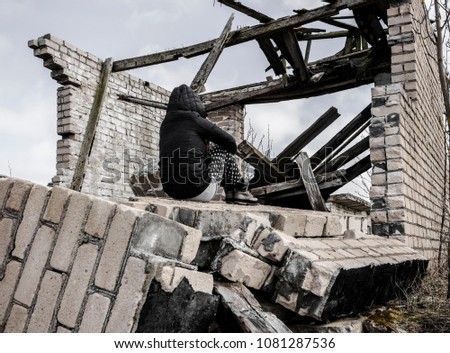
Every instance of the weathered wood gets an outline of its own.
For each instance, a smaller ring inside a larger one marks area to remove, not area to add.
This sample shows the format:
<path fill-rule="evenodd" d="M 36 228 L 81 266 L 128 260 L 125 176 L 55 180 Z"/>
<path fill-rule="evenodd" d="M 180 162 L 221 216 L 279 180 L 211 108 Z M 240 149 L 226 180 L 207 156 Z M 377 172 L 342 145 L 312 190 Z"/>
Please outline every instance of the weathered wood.
<path fill-rule="evenodd" d="M 269 22 L 273 20 L 274 19 L 262 13 L 248 7 L 239 2 L 231 0 L 218 0 L 218 2 L 223 4 L 240 12 L 260 21 L 261 23 L 265 23 Z"/>
<path fill-rule="evenodd" d="M 325 196 L 330 194 L 346 184 L 339 178 L 323 182 L 318 185 L 322 195 L 324 200 L 329 196 Z M 279 194 L 271 195 L 268 198 L 269 203 L 273 200 L 281 200 L 293 197 L 298 197 L 307 194 L 306 190 L 303 186 L 302 188 L 296 188 Z M 332 191 L 328 193 L 328 190 L 332 190 Z"/>
<path fill-rule="evenodd" d="M 300 82 L 309 81 L 309 74 L 300 48 L 295 34 L 292 29 L 287 29 L 280 34 L 274 37 L 275 42 L 285 58 L 286 58 L 291 65 L 293 69 L 294 75 L 300 77 Z"/>
<path fill-rule="evenodd" d="M 308 64 L 311 48 L 312 44 L 312 40 L 307 40 L 307 44 L 305 54 L 305 63 Z"/>
<path fill-rule="evenodd" d="M 94 139 L 98 122 L 99 121 L 103 104 L 106 94 L 108 81 L 112 70 L 112 65 L 113 61 L 112 58 L 108 58 L 103 64 L 102 70 L 100 76 L 99 84 L 96 91 L 92 107 L 89 116 L 88 121 L 81 146 L 80 151 L 74 173 L 72 182 L 70 188 L 76 191 L 81 191 L 85 173 L 86 164 L 90 154 Z"/>
<path fill-rule="evenodd" d="M 314 172 L 319 173 L 325 173 L 332 172 L 336 170 L 360 155 L 362 153 L 370 149 L 369 142 L 369 135 L 363 139 L 345 151 L 341 153 L 341 154 L 325 164 L 319 169 Z"/>
<path fill-rule="evenodd" d="M 320 189 L 314 176 L 307 153 L 302 151 L 299 154 L 296 159 L 296 162 L 300 171 L 300 174 L 304 184 L 312 209 L 318 211 L 327 211 L 326 206 L 321 194 Z"/>
<path fill-rule="evenodd" d="M 327 24 L 337 27 L 345 29 L 352 32 L 359 32 L 359 28 L 350 24 L 343 22 L 337 20 L 332 18 L 328 18 L 326 19 L 321 19 L 320 21 Z"/>
<path fill-rule="evenodd" d="M 269 183 L 274 182 L 278 180 L 283 179 L 283 174 L 277 167 L 274 163 L 273 163 L 264 155 L 250 143 L 244 139 L 238 146 L 238 155 L 245 161 L 251 165 L 257 170 L 258 170 L 265 183 Z"/>
<path fill-rule="evenodd" d="M 367 0 L 337 0 L 335 3 L 317 8 L 301 14 L 274 20 L 268 23 L 254 26 L 230 32 L 230 37 L 225 46 L 227 47 L 235 45 L 255 39 L 268 36 L 278 32 L 284 29 L 298 27 L 307 23 L 313 22 L 322 18 L 331 16 L 336 14 L 342 9 L 346 8 L 349 4 L 353 5 L 364 4 L 368 2 Z M 158 53 L 115 61 L 113 65 L 113 72 L 148 66 L 170 61 L 176 60 L 181 57 L 189 58 L 207 53 L 214 47 L 215 40 L 208 41 L 185 47 Z"/>
<path fill-rule="evenodd" d="M 167 110 L 167 104 L 156 101 L 139 98 L 130 96 L 123 95 L 119 95 L 117 99 L 121 100 L 150 107 Z"/>
<path fill-rule="evenodd" d="M 294 79 L 289 79 L 285 86 L 283 79 L 279 79 L 268 82 L 262 82 L 204 94 L 202 98 L 206 103 L 208 110 L 214 110 L 238 103 L 243 104 L 247 104 L 270 103 L 318 96 L 356 87 L 373 82 L 375 76 L 381 72 L 385 72 L 390 69 L 389 62 L 385 58 L 380 56 L 369 61 L 364 60 L 370 52 L 370 50 L 349 55 L 344 58 L 336 57 L 332 60 L 320 64 L 324 64 L 323 69 L 325 73 L 321 79 L 317 82 L 312 81 L 301 83 Z M 366 64 L 362 67 L 356 67 L 352 64 L 353 60 L 361 60 L 360 62 Z M 315 66 L 317 71 L 322 67 L 315 64 L 318 62 L 311 62 L 309 66 Z M 364 71 L 364 75 L 360 74 Z"/>
<path fill-rule="evenodd" d="M 208 56 L 204 62 L 201 67 L 191 84 L 191 88 L 198 93 L 204 90 L 204 86 L 206 81 L 215 65 L 219 57 L 223 50 L 229 34 L 232 24 L 234 17 L 233 13 L 228 20 L 221 34 L 214 45 Z"/>
<path fill-rule="evenodd" d="M 319 164 L 314 161 L 323 161 L 329 152 L 335 149 L 347 139 L 357 128 L 361 126 L 365 123 L 370 120 L 371 116 L 371 104 L 366 107 L 354 118 L 343 128 L 336 134 L 314 154 L 311 158 L 312 163 L 313 167 Z"/>
<path fill-rule="evenodd" d="M 300 77 L 300 81 L 307 81 L 309 77 L 305 62 L 294 31 L 290 28 L 279 34 L 274 35 L 273 38 L 276 44 L 281 51 L 283 55 L 291 65 L 296 76 Z M 277 54 L 275 49 L 268 38 L 261 39 L 256 39 L 267 58 L 276 75 L 280 75 L 286 73 L 285 68 Z M 247 7 L 238 2 L 229 0 L 224 0 L 220 2 L 250 16 L 258 20 L 262 23 L 267 23 L 275 19 Z"/>
<path fill-rule="evenodd" d="M 281 152 L 271 161 L 278 166 L 280 170 L 283 170 L 285 165 L 290 162 L 301 149 L 302 149 L 325 129 L 337 119 L 340 115 L 335 107 L 331 107 L 323 114 L 311 125 L 301 134 L 293 141 Z"/>
<path fill-rule="evenodd" d="M 346 140 L 336 148 L 328 153 L 328 154 L 314 169 L 315 173 L 322 169 L 322 166 L 329 162 L 335 156 L 347 146 L 357 137 L 365 130 L 367 129 L 370 124 L 370 121 L 367 121 L 349 136 L 347 140 Z"/>
<path fill-rule="evenodd" d="M 279 57 L 277 52 L 270 39 L 268 38 L 258 38 L 257 41 L 261 49 L 265 55 L 271 67 L 276 75 L 282 75 L 286 73 L 286 69 Z M 268 70 L 267 68 L 266 71 Z"/>
<path fill-rule="evenodd" d="M 259 198 L 266 197 L 270 197 L 274 194 L 279 194 L 285 192 L 291 192 L 299 189 L 304 188 L 303 180 L 300 178 L 298 179 L 290 180 L 283 182 L 265 185 L 253 188 L 251 188 L 251 192 L 254 196 Z M 345 170 L 338 170 L 332 173 L 320 174 L 316 174 L 315 176 L 316 182 L 320 185 L 322 183 L 341 178 L 345 176 Z"/>
<path fill-rule="evenodd" d="M 217 320 L 223 332 L 267 333 L 291 333 L 288 327 L 273 314 L 268 312 L 263 311 L 262 307 L 249 290 L 244 285 L 237 283 L 227 283 L 215 282 L 213 291 L 221 297 L 222 312 L 218 316 Z M 221 319 L 225 321 L 221 323 Z"/>
<path fill-rule="evenodd" d="M 357 177 L 371 168 L 370 156 L 367 156 L 362 159 L 350 167 L 346 169 L 346 174 L 344 179 L 343 177 L 343 183 L 341 186 L 335 185 L 337 186 L 327 188 L 322 190 L 322 194 L 324 199 L 328 199 L 330 195 L 341 187 L 351 182 Z"/>

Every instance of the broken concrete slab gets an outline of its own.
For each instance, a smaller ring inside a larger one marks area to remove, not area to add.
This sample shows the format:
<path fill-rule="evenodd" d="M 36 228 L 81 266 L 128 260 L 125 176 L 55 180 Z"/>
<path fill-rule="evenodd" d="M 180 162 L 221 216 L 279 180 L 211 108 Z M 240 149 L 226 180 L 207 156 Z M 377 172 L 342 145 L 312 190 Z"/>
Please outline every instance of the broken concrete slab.
<path fill-rule="evenodd" d="M 233 283 L 215 282 L 214 287 L 215 292 L 221 297 L 217 318 L 216 320 L 222 332 L 236 332 L 269 333 L 291 333 L 291 330 L 280 320 L 274 314 L 264 311 L 259 303 L 248 289 L 241 284 Z"/>
<path fill-rule="evenodd" d="M 211 274 L 199 272 L 196 267 L 158 256 L 146 256 L 147 266 L 147 280 L 150 284 L 146 300 L 139 315 L 139 320 L 136 332 L 207 332 L 215 317 L 218 303 L 218 297 L 212 294 L 213 288 L 213 278 Z"/>
<path fill-rule="evenodd" d="M 189 264 L 193 261 L 197 253 L 200 241 L 202 235 L 200 231 L 190 228 L 178 223 L 150 213 L 146 213 L 138 219 L 132 242 L 132 249 L 137 252 L 147 254 L 152 254 L 166 257 L 172 259 L 176 259 Z"/>
<path fill-rule="evenodd" d="M 172 291 L 168 292 L 163 289 L 163 285 L 155 279 L 151 283 L 147 298 L 141 311 L 136 332 L 141 333 L 147 332 L 170 333 L 205 333 L 209 331 L 209 328 L 215 317 L 219 300 L 217 296 L 200 291 L 195 291 L 187 278 L 183 277 L 176 287 Z"/>
<path fill-rule="evenodd" d="M 189 284 L 193 289 L 193 290 L 211 294 L 213 289 L 213 278 L 211 274 L 200 272 L 193 266 L 188 267 L 179 262 L 169 260 L 165 258 L 157 256 L 148 257 L 148 271 L 150 280 L 155 280 L 161 284 L 161 288 L 166 292 L 172 292 L 179 284 L 183 278 L 186 278 Z"/>
<path fill-rule="evenodd" d="M 211 264 L 212 269 L 230 281 L 235 282 L 242 283 L 250 288 L 261 289 L 270 285 L 273 281 L 273 275 L 276 267 L 264 262 L 259 256 L 257 252 L 249 248 L 230 239 L 225 238 L 222 242 L 220 248 Z"/>
<path fill-rule="evenodd" d="M 351 240 L 331 239 L 326 241 L 303 239 L 301 248 L 289 250 L 283 265 L 277 273 L 278 280 L 274 300 L 278 303 L 302 316 L 308 316 L 320 321 L 326 321 L 360 312 L 367 306 L 376 303 L 380 304 L 402 295 L 413 287 L 425 273 L 428 261 L 421 255 L 397 240 L 374 237 L 370 239 Z"/>
<path fill-rule="evenodd" d="M 207 203 L 175 200 L 168 198 L 143 197 L 134 202 L 128 202 L 127 205 L 134 206 L 166 217 L 191 227 L 201 230 L 204 236 L 227 236 L 237 229 L 246 230 L 241 228 L 245 225 L 245 220 L 249 215 L 253 218 L 258 217 L 263 219 L 262 223 L 269 222 L 273 228 L 295 237 L 331 237 L 342 236 L 349 227 L 357 227 L 353 231 L 359 236 L 367 235 L 369 231 L 369 226 L 366 218 L 357 215 L 303 210 L 273 206 L 259 205 L 247 206 L 226 204 L 222 202 L 213 202 Z"/>

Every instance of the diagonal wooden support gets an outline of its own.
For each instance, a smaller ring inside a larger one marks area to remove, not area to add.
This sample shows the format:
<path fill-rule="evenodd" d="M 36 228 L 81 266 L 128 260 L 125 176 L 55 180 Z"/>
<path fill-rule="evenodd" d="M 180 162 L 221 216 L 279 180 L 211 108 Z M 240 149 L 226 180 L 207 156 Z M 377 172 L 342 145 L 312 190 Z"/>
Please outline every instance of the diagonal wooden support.
<path fill-rule="evenodd" d="M 280 172 L 276 165 L 272 163 L 269 159 L 248 142 L 244 140 L 239 144 L 238 149 L 238 156 L 251 165 L 260 172 L 261 176 L 263 179 L 264 183 L 268 183 L 283 179 L 284 177 L 283 173 Z"/>
<path fill-rule="evenodd" d="M 103 64 L 102 70 L 100 75 L 100 79 L 94 99 L 93 105 L 89 117 L 77 162 L 75 169 L 72 183 L 70 188 L 76 191 L 81 191 L 85 173 L 86 164 L 90 154 L 94 139 L 97 125 L 100 118 L 102 108 L 107 89 L 108 81 L 112 70 L 113 58 L 108 58 Z"/>
<path fill-rule="evenodd" d="M 326 206 L 321 194 L 320 189 L 318 185 L 311 167 L 309 158 L 306 152 L 301 151 L 296 159 L 296 162 L 300 171 L 300 174 L 307 193 L 308 198 L 310 202 L 312 209 L 318 211 L 327 211 Z"/>
<path fill-rule="evenodd" d="M 369 121 L 371 117 L 371 104 L 370 104 L 365 108 L 343 128 L 333 136 L 333 138 L 320 148 L 311 158 L 313 162 L 313 168 L 326 158 L 330 152 L 335 150 L 342 144 L 360 127 Z"/>
<path fill-rule="evenodd" d="M 339 117 L 340 115 L 335 107 L 331 107 L 322 115 L 308 128 L 285 148 L 282 152 L 280 152 L 277 156 L 272 162 L 278 166 L 280 170 L 283 170 L 285 165 L 290 162 L 293 157 L 310 142 L 316 137 Z"/>
<path fill-rule="evenodd" d="M 280 34 L 274 37 L 275 42 L 281 51 L 283 55 L 289 62 L 292 66 L 295 76 L 298 76 L 301 82 L 308 81 L 309 79 L 309 75 L 306 64 L 303 57 L 299 44 L 293 29 L 287 29 Z"/>
<path fill-rule="evenodd" d="M 216 41 L 206 60 L 205 60 L 197 74 L 191 83 L 191 87 L 194 91 L 198 93 L 204 91 L 204 85 L 211 72 L 224 48 L 229 35 L 234 17 L 234 14 L 232 14 L 226 24 L 220 36 Z"/>

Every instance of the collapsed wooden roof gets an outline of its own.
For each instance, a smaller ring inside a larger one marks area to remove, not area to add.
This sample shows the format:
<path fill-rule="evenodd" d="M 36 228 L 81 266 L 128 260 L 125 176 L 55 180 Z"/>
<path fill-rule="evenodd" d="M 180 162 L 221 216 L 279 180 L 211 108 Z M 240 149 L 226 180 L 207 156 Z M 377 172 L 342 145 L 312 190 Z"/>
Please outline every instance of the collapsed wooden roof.
<path fill-rule="evenodd" d="M 376 75 L 389 71 L 389 54 L 385 31 L 382 24 L 386 19 L 387 0 L 326 0 L 326 5 L 310 10 L 294 9 L 294 15 L 276 19 L 248 7 L 239 2 L 231 0 L 217 0 L 221 3 L 258 20 L 261 24 L 231 31 L 231 17 L 219 38 L 185 47 L 147 55 L 115 61 L 113 65 L 113 72 L 149 66 L 177 60 L 181 57 L 188 58 L 210 53 L 192 83 L 192 87 L 201 93 L 204 89 L 204 85 L 220 54 L 225 48 L 253 40 L 257 41 L 268 62 L 267 71 L 271 71 L 279 78 L 238 87 L 233 87 L 215 92 L 205 92 L 201 94 L 209 111 L 237 103 L 244 104 L 264 103 L 311 97 L 348 89 L 373 82 Z M 345 38 L 345 45 L 339 52 L 331 56 L 310 62 L 309 57 L 315 41 L 334 38 Z M 150 101 L 135 100 L 131 97 L 120 98 L 145 105 L 162 106 Z M 340 16 L 342 10 L 350 10 L 352 15 Z M 301 42 L 306 42 L 305 53 L 301 48 Z M 318 24 L 326 24 L 325 28 L 316 28 Z M 314 28 L 307 26 L 314 23 Z"/>
<path fill-rule="evenodd" d="M 113 62 L 113 72 L 153 65 L 175 60 L 181 57 L 188 58 L 208 53 L 207 57 L 191 84 L 192 88 L 199 93 L 205 103 L 207 112 L 235 104 L 268 103 L 317 96 L 356 87 L 373 82 L 378 74 L 390 74 L 390 52 L 383 23 L 387 22 L 386 14 L 388 6 L 388 0 L 324 0 L 326 5 L 310 10 L 294 9 L 294 15 L 277 19 L 250 8 L 239 2 L 231 0 L 217 0 L 221 3 L 258 20 L 260 24 L 231 32 L 232 14 L 219 38 L 189 46 L 158 53 Z M 271 160 L 245 140 L 239 145 L 238 154 L 255 168 L 256 174 L 251 183 L 252 193 L 269 204 L 326 210 L 325 200 L 334 192 L 370 168 L 370 156 L 359 157 L 369 150 L 369 141 L 367 137 L 356 143 L 356 138 L 370 125 L 370 104 L 310 158 L 302 149 L 340 116 L 333 106 L 304 131 L 277 156 Z M 214 92 L 204 92 L 206 81 L 222 51 L 226 48 L 253 40 L 257 41 L 268 62 L 267 71 L 272 71 L 278 78 Z M 333 55 L 313 61 L 308 60 L 314 43 L 319 40 L 345 38 L 343 48 Z M 119 99 L 164 109 L 166 104 L 123 96 Z"/>

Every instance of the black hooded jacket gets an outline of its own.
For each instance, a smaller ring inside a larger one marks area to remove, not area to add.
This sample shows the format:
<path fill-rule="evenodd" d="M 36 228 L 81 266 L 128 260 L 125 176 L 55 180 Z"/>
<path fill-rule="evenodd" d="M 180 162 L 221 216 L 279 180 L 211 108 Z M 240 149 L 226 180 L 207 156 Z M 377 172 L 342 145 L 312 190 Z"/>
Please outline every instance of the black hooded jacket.
<path fill-rule="evenodd" d="M 182 199 L 190 198 L 198 195 L 206 189 L 210 182 L 208 171 L 207 145 L 210 140 L 235 155 L 237 148 L 234 137 L 206 119 L 206 114 L 204 106 L 198 95 L 188 85 L 181 85 L 172 91 L 169 101 L 166 115 L 160 127 L 160 167 L 161 181 L 165 192 L 173 198 Z"/>

